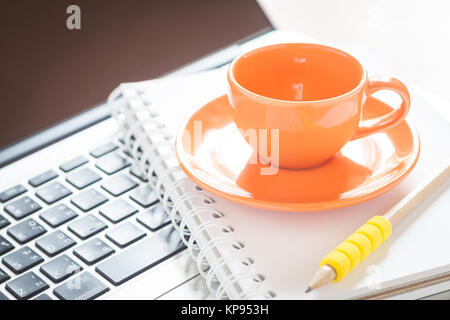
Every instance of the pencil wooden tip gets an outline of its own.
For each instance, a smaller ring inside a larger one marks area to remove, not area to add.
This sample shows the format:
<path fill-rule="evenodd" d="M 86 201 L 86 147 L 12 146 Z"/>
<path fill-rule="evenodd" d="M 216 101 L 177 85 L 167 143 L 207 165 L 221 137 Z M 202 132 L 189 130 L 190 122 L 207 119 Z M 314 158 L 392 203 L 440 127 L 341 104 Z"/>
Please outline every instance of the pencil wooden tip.
<path fill-rule="evenodd" d="M 335 269 L 329 265 L 323 265 L 316 273 L 313 278 L 312 280 L 306 289 L 306 293 L 326 285 L 336 278 L 337 275 Z"/>

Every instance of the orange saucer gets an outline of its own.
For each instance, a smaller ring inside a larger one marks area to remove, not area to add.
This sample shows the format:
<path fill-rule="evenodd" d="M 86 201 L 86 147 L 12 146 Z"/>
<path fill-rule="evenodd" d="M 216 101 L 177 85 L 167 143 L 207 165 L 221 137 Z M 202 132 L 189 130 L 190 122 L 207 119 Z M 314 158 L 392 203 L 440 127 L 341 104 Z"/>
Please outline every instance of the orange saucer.
<path fill-rule="evenodd" d="M 271 169 L 262 164 L 248 164 L 253 152 L 234 124 L 230 111 L 230 107 L 226 96 L 222 96 L 205 105 L 191 116 L 181 127 L 176 139 L 176 153 L 181 167 L 190 178 L 207 190 L 224 198 L 250 206 L 266 209 L 284 211 L 315 211 L 343 207 L 369 200 L 390 190 L 406 177 L 415 165 L 419 155 L 420 146 L 418 134 L 409 121 L 402 121 L 398 126 L 367 137 L 349 142 L 336 156 L 320 166 L 304 170 L 280 169 L 273 175 L 261 175 L 261 171 Z M 363 119 L 369 119 L 386 113 L 391 107 L 373 97 L 369 97 L 363 115 Z M 199 132 L 199 127 L 204 137 L 198 141 L 194 140 L 194 129 Z"/>

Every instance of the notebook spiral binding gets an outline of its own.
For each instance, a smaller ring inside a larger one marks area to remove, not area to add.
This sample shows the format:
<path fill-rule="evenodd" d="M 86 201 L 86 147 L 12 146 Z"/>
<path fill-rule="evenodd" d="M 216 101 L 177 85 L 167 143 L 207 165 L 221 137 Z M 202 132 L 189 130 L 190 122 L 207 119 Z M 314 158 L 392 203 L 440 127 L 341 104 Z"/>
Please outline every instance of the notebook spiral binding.
<path fill-rule="evenodd" d="M 244 245 L 228 236 L 234 229 L 220 221 L 225 215 L 213 206 L 215 200 L 200 187 L 185 176 L 178 164 L 168 167 L 164 171 L 156 173 L 156 168 L 171 159 L 176 159 L 172 138 L 164 133 L 164 125 L 157 120 L 158 114 L 157 110 L 145 96 L 143 89 L 136 88 L 132 89 L 121 84 L 109 96 L 108 103 L 112 117 L 119 123 L 119 131 L 123 135 L 126 148 L 137 161 L 141 170 L 147 174 L 149 182 L 156 192 L 161 203 L 170 217 L 173 226 L 179 233 L 182 240 L 189 252 L 212 295 L 217 299 L 270 299 L 276 295 L 273 291 L 263 290 L 260 285 L 264 277 L 251 271 L 250 267 L 254 263 L 253 259 L 242 255 L 239 251 Z M 231 247 L 235 249 L 233 254 L 223 255 L 211 262 L 208 258 L 216 248 L 217 244 Z M 212 239 L 199 245 L 201 234 L 214 228 L 219 228 L 222 232 L 223 236 Z M 194 199 L 200 200 L 204 205 L 196 206 L 181 215 L 180 209 Z M 243 271 L 226 273 L 227 265 L 233 262 L 238 262 L 244 266 Z M 155 135 L 164 136 L 161 141 L 144 146 L 143 142 Z M 176 201 L 172 200 L 176 190 L 184 186 L 188 186 L 184 190 L 190 189 L 192 192 L 184 192 Z M 197 224 L 199 216 L 208 214 L 214 218 Z M 169 150 L 160 154 L 152 159 L 151 154 L 154 154 L 163 147 Z M 128 123 L 125 119 L 128 112 L 128 117 L 134 117 L 134 123 Z M 252 284 L 242 289 L 243 282 Z M 138 112 L 141 116 L 139 118 L 135 116 Z M 145 129 L 149 124 L 153 128 Z M 181 173 L 182 178 L 175 176 Z M 188 227 L 194 224 L 195 228 Z"/>

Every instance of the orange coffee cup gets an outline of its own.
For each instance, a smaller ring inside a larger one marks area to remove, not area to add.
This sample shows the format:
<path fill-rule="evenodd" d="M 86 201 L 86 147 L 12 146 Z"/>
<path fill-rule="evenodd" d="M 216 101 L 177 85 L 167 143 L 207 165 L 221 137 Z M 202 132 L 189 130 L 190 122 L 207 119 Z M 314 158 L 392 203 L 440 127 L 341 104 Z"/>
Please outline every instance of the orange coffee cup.
<path fill-rule="evenodd" d="M 272 130 L 278 129 L 278 163 L 272 163 L 285 168 L 307 168 L 317 166 L 331 158 L 348 142 L 393 127 L 405 118 L 410 106 L 410 97 L 406 86 L 397 79 L 389 77 L 368 77 L 366 70 L 357 59 L 347 53 L 337 49 L 321 45 L 301 43 L 288 43 L 262 47 L 239 56 L 231 63 L 228 73 L 228 82 L 229 86 L 228 97 L 236 125 L 247 138 L 246 131 L 265 129 L 269 136 Z M 378 118 L 362 121 L 361 115 L 368 95 L 381 90 L 393 90 L 403 99 L 400 107 Z M 258 153 L 260 146 L 253 146 Z"/>

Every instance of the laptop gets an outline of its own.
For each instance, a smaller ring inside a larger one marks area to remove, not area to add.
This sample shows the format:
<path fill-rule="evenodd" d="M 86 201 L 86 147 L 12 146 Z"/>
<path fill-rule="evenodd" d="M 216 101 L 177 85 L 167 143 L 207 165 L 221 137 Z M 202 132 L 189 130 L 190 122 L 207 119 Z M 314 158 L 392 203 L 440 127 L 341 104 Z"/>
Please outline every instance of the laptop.
<path fill-rule="evenodd" d="M 200 71 L 223 66 L 239 53 L 239 44 L 273 29 L 255 1 L 202 1 L 187 5 L 182 1 L 165 2 L 161 1 L 100 1 L 77 1 L 81 15 L 79 28 L 68 28 L 65 23 L 72 13 L 69 2 L 42 1 L 37 5 L 30 1 L 18 1 L 5 5 L 9 16 L 0 18 L 6 52 L 0 83 L 2 102 L 0 117 L 1 136 L 0 143 L 0 300 L 29 299 L 45 300 L 124 299 L 155 299 L 196 278 L 198 273 L 184 248 L 174 251 L 168 250 L 167 239 L 157 235 L 171 228 L 165 212 L 146 183 L 146 178 L 133 163 L 133 159 L 124 147 L 122 138 L 116 135 L 117 125 L 102 102 L 110 91 L 121 82 L 139 81 L 170 74 Z M 115 283 L 108 274 L 97 272 L 96 265 L 113 257 L 117 268 L 127 275 L 121 283 Z"/>

